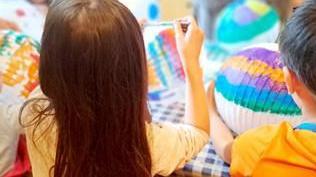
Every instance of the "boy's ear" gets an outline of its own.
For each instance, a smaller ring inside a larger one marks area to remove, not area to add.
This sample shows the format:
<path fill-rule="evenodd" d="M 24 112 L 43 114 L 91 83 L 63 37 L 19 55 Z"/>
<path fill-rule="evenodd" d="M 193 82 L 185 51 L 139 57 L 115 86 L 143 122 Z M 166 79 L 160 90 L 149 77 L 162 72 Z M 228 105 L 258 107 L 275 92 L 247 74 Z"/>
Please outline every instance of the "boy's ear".
<path fill-rule="evenodd" d="M 290 94 L 292 94 L 296 92 L 299 87 L 298 83 L 299 85 L 298 79 L 295 73 L 286 67 L 283 67 L 284 78 L 287 86 L 287 88 Z"/>

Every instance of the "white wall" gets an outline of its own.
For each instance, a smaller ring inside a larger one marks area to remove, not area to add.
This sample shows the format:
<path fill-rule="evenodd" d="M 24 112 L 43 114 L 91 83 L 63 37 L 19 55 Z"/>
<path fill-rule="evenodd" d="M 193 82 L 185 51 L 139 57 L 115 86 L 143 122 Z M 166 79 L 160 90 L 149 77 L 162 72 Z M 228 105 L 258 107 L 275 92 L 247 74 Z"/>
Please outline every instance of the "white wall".
<path fill-rule="evenodd" d="M 193 13 L 192 0 L 158 0 L 162 8 L 162 11 L 161 16 L 162 20 L 171 20 L 185 16 L 192 15 Z"/>
<path fill-rule="evenodd" d="M 159 18 L 156 20 L 171 20 L 185 16 L 191 15 L 193 10 L 192 9 L 192 5 L 191 0 L 119 0 L 123 3 L 128 7 L 129 7 L 134 14 L 137 18 L 145 18 L 149 19 L 149 5 L 151 4 L 155 4 L 159 6 L 160 13 L 159 14 Z"/>

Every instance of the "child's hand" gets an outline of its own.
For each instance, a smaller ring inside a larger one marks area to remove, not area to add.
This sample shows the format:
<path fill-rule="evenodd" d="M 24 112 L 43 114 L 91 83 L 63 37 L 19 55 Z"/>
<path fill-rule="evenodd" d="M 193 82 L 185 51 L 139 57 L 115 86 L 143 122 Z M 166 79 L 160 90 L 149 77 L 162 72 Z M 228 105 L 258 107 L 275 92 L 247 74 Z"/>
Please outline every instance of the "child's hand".
<path fill-rule="evenodd" d="M 183 32 L 179 21 L 175 22 L 176 41 L 178 50 L 185 70 L 186 71 L 189 69 L 196 68 L 194 67 L 199 67 L 199 58 L 201 50 L 202 45 L 204 40 L 204 33 L 201 28 L 199 28 L 195 20 L 191 17 L 187 20 L 191 23 L 190 24 L 186 33 Z"/>
<path fill-rule="evenodd" d="M 204 35 L 201 29 L 197 25 L 194 19 L 190 18 L 189 20 L 190 24 L 186 33 L 184 33 L 180 23 L 176 21 L 175 26 L 176 40 L 177 46 L 183 66 L 186 76 L 186 87 L 185 91 L 186 93 L 185 100 L 186 98 L 185 118 L 185 122 L 190 124 L 204 131 L 209 134 L 210 127 L 209 124 L 209 117 L 207 105 L 207 99 L 202 77 L 202 70 L 199 64 L 199 58 L 202 45 L 204 39 Z"/>
<path fill-rule="evenodd" d="M 6 20 L 5 20 L 1 18 L 0 19 L 0 30 L 11 29 L 11 30 L 20 31 L 19 27 L 15 24 Z"/>

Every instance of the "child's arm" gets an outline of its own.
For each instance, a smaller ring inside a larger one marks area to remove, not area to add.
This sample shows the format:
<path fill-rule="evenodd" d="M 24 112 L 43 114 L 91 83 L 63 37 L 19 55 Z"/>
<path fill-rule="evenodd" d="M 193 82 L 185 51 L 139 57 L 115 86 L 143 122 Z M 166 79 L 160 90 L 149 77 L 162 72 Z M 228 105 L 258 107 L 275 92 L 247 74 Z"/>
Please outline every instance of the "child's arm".
<path fill-rule="evenodd" d="M 217 111 L 216 104 L 214 98 L 214 82 L 211 82 L 211 83 L 208 90 L 209 110 L 211 121 L 211 138 L 216 151 L 226 163 L 230 163 L 231 161 L 231 154 L 232 146 L 234 139 L 231 132 L 227 126 L 224 123 L 220 117 Z"/>
<path fill-rule="evenodd" d="M 190 24 L 187 33 L 184 33 L 179 22 L 176 22 L 175 28 L 176 34 L 176 40 L 178 49 L 182 62 L 186 77 L 186 104 L 185 121 L 190 124 L 198 128 L 203 130 L 209 134 L 209 116 L 207 106 L 207 102 L 205 90 L 203 84 L 202 75 L 202 71 L 200 67 L 199 60 L 201 49 L 203 42 L 204 38 L 204 34 L 200 28 L 197 25 L 194 19 L 190 18 L 189 20 Z"/>

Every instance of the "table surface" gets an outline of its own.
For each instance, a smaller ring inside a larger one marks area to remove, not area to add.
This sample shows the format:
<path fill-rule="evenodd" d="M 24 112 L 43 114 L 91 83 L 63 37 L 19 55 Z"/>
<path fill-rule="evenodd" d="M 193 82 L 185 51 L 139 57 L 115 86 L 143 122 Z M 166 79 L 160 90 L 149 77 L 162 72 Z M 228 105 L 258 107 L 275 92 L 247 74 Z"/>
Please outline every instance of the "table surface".
<path fill-rule="evenodd" d="M 229 166 L 216 154 L 213 146 L 210 141 L 203 149 L 195 158 L 186 164 L 184 168 L 178 171 L 173 175 L 175 177 L 180 176 L 197 177 L 195 176 L 216 177 L 229 177 Z M 151 101 L 149 104 L 151 112 L 153 119 L 153 121 L 157 122 L 166 121 L 177 123 L 181 123 L 183 119 L 185 108 L 184 102 L 171 101 L 173 102 L 155 101 Z"/>

